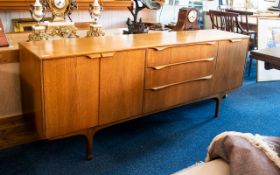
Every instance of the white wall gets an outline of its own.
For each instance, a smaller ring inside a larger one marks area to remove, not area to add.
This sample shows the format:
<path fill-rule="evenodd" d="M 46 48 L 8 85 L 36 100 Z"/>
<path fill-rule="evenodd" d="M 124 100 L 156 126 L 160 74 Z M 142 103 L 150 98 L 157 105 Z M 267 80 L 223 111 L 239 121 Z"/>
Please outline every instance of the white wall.
<path fill-rule="evenodd" d="M 279 0 L 275 0 L 275 2 L 270 2 L 263 0 L 249 0 L 249 7 L 247 8 L 258 8 L 260 10 L 267 10 L 268 7 L 269 9 L 269 7 L 278 5 Z M 207 10 L 212 9 L 214 10 L 217 9 L 217 8 L 219 4 L 219 0 L 215 0 L 211 1 L 203 0 L 204 8 L 205 11 L 209 11 Z M 235 4 L 238 9 L 238 6 L 244 2 L 246 1 L 244 0 L 233 0 L 235 1 L 234 5 Z"/>
<path fill-rule="evenodd" d="M 100 21 L 103 26 L 104 29 L 112 28 L 116 28 L 127 27 L 126 25 L 126 21 L 128 17 L 132 18 L 132 16 L 128 10 L 106 10 L 102 12 L 101 20 Z M 27 11 L 9 11 L 5 12 L 0 12 L 0 16 L 1 16 L 4 27 L 5 32 L 12 32 L 12 19 L 19 18 L 31 18 L 30 13 Z M 71 16 L 74 22 L 84 22 L 91 21 L 91 19 L 88 11 L 75 11 Z M 140 12 L 140 17 L 142 17 L 144 21 L 152 21 L 156 20 L 157 16 L 157 15 L 156 11 L 148 10 L 144 10 Z"/>

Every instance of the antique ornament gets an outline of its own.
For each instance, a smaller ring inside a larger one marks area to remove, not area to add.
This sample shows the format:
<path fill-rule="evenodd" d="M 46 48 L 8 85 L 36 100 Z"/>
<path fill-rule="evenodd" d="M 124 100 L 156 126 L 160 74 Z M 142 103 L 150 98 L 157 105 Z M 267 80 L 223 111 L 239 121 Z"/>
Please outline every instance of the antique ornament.
<path fill-rule="evenodd" d="M 34 4 L 35 5 L 31 5 L 29 10 L 33 19 L 38 22 L 42 20 L 44 18 L 45 14 L 45 8 L 41 3 L 39 0 L 36 0 Z"/>
<path fill-rule="evenodd" d="M 53 22 L 62 21 L 66 20 L 65 19 L 66 12 L 68 7 L 70 4 L 70 0 L 47 0 L 46 3 L 47 3 L 47 7 L 52 14 L 53 18 Z"/>
<path fill-rule="evenodd" d="M 93 19 L 95 23 L 98 23 L 101 16 L 101 7 L 99 3 L 98 4 L 98 0 L 93 0 L 95 1 L 89 4 L 90 8 L 89 10 L 91 18 Z"/>
<path fill-rule="evenodd" d="M 123 31 L 124 34 L 132 34 L 143 33 L 147 33 L 148 31 L 148 29 L 142 21 L 141 17 L 138 22 L 138 13 L 145 8 L 147 8 L 153 10 L 158 10 L 161 8 L 161 4 L 158 2 L 150 0 L 134 0 L 133 2 L 133 6 L 128 7 L 128 9 L 131 13 L 133 17 L 133 21 L 129 18 L 128 18 L 126 23 L 128 27 L 128 30 Z"/>
<path fill-rule="evenodd" d="M 36 0 L 34 4 L 32 5 L 31 6 L 29 10 L 30 10 L 31 15 L 34 20 L 38 22 L 38 24 L 32 27 L 33 33 L 29 34 L 28 39 L 28 41 L 34 41 L 43 40 L 47 40 L 48 38 L 48 37 L 45 32 L 45 27 L 41 26 L 40 26 L 39 22 L 44 18 L 45 14 L 45 8 L 41 3 L 39 0 Z"/>
<path fill-rule="evenodd" d="M 46 32 L 49 36 L 53 37 L 68 38 L 77 38 L 79 37 L 76 33 L 77 30 L 75 26 L 71 23 L 70 23 L 64 22 L 66 23 L 58 23 L 54 24 L 50 23 L 51 24 L 47 24 L 47 28 Z"/>
<path fill-rule="evenodd" d="M 33 29 L 33 33 L 29 34 L 28 39 L 28 41 L 37 41 L 44 40 L 48 40 L 48 36 L 45 31 L 45 27 L 43 26 L 34 26 L 32 27 Z"/>
<path fill-rule="evenodd" d="M 101 7 L 99 3 L 98 4 L 98 0 L 94 0 L 94 2 L 90 3 L 90 10 L 89 10 L 91 18 L 93 19 L 93 23 L 91 24 L 90 25 L 90 29 L 87 33 L 87 37 L 93 37 L 104 36 L 105 34 L 102 30 L 102 26 L 103 25 L 99 24 L 99 20 L 101 16 Z"/>
<path fill-rule="evenodd" d="M 57 37 L 62 38 L 66 38 L 79 37 L 75 34 L 77 30 L 73 22 L 66 22 L 65 20 L 65 16 L 68 16 L 71 21 L 71 19 L 69 15 L 73 12 L 72 11 L 77 8 L 77 5 L 76 0 L 45 0 L 41 2 L 40 0 L 36 0 L 34 4 L 30 9 L 31 15 L 34 20 L 38 21 L 38 24 L 39 25 L 33 26 L 33 32 L 29 37 L 29 41 L 40 40 L 46 40 L 50 38 L 50 37 L 54 38 Z M 47 10 L 51 12 L 52 16 L 52 22 L 43 22 L 39 23 L 44 17 L 45 15 L 45 10 Z"/>
<path fill-rule="evenodd" d="M 192 9 L 192 10 L 189 11 L 188 15 L 188 19 L 190 23 L 194 23 L 197 18 L 198 18 L 198 14 L 197 10 Z"/>
<path fill-rule="evenodd" d="M 98 24 L 90 24 L 90 29 L 87 33 L 87 37 L 95 37 L 104 36 L 105 34 L 102 30 L 102 26 Z"/>
<path fill-rule="evenodd" d="M 176 31 L 187 30 L 195 30 L 199 29 L 198 23 L 198 19 L 199 13 L 197 9 L 193 8 L 189 8 L 184 7 L 180 9 L 179 8 L 178 18 L 176 26 L 172 29 Z"/>

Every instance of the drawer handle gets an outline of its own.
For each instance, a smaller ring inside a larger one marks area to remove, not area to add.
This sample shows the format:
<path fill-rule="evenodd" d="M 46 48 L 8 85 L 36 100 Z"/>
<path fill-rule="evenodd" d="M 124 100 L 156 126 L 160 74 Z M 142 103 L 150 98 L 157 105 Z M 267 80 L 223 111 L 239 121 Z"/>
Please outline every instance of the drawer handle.
<path fill-rule="evenodd" d="M 214 41 L 212 42 L 210 42 L 198 43 L 195 45 L 214 45 L 217 43 Z M 158 51 L 161 51 L 166 49 L 170 47 L 168 46 L 163 46 L 161 47 L 154 47 L 152 48 Z"/>
<path fill-rule="evenodd" d="M 170 87 L 177 85 L 183 84 L 196 81 L 207 80 L 212 79 L 213 75 L 208 75 L 210 76 L 207 76 L 191 80 L 188 80 L 179 82 L 166 85 L 155 87 L 153 87 L 149 89 L 146 90 L 149 90 L 156 91 L 164 89 Z"/>
<path fill-rule="evenodd" d="M 178 65 L 191 63 L 200 62 L 211 62 L 216 58 L 212 57 L 210 58 L 202 59 L 187 61 L 181 62 L 170 64 L 160 66 L 156 66 L 152 67 L 151 68 L 155 70 L 159 70 L 170 67 Z"/>
<path fill-rule="evenodd" d="M 109 52 L 107 53 L 101 53 L 102 58 L 111 57 L 113 57 L 115 54 L 115 52 Z"/>
<path fill-rule="evenodd" d="M 230 42 L 234 43 L 239 42 L 242 40 L 240 39 L 231 39 Z"/>
<path fill-rule="evenodd" d="M 199 45 L 205 45 L 203 44 L 210 45 L 215 45 L 217 43 L 215 41 L 211 42 L 202 43 Z"/>
<path fill-rule="evenodd" d="M 86 57 L 90 59 L 101 58 L 101 54 L 89 54 L 91 55 L 86 55 Z"/>
<path fill-rule="evenodd" d="M 155 49 L 157 51 L 161 51 L 166 49 L 170 47 L 166 46 L 163 46 L 161 47 L 153 47 L 153 49 Z"/>

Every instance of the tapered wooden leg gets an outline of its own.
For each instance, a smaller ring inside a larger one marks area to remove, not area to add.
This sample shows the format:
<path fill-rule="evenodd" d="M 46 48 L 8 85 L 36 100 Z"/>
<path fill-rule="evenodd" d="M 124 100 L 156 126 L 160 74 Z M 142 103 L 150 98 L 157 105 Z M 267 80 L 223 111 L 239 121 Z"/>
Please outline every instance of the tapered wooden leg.
<path fill-rule="evenodd" d="M 93 158 L 93 131 L 90 129 L 86 131 L 84 135 L 86 139 L 87 144 L 86 142 L 87 157 L 87 160 L 92 160 Z"/>
<path fill-rule="evenodd" d="M 220 112 L 221 99 L 222 98 L 218 97 L 216 98 L 215 99 L 216 103 L 215 116 L 216 117 L 218 117 Z"/>

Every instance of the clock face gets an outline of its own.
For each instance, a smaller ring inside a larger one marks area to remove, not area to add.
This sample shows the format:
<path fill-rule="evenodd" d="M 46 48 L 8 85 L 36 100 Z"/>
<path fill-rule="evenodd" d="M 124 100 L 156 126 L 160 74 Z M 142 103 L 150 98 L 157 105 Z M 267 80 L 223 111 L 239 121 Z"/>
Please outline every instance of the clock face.
<path fill-rule="evenodd" d="M 198 16 L 198 14 L 196 10 L 190 10 L 190 12 L 188 14 L 188 18 L 189 22 L 193 23 L 194 22 L 195 22 Z"/>
<path fill-rule="evenodd" d="M 48 7 L 53 16 L 53 21 L 62 21 L 64 20 L 64 16 L 66 15 L 67 10 L 71 4 L 71 0 L 46 0 Z"/>
<path fill-rule="evenodd" d="M 55 7 L 59 9 L 63 9 L 65 7 L 66 3 L 66 1 L 64 0 L 55 0 L 53 1 L 55 6 Z"/>

